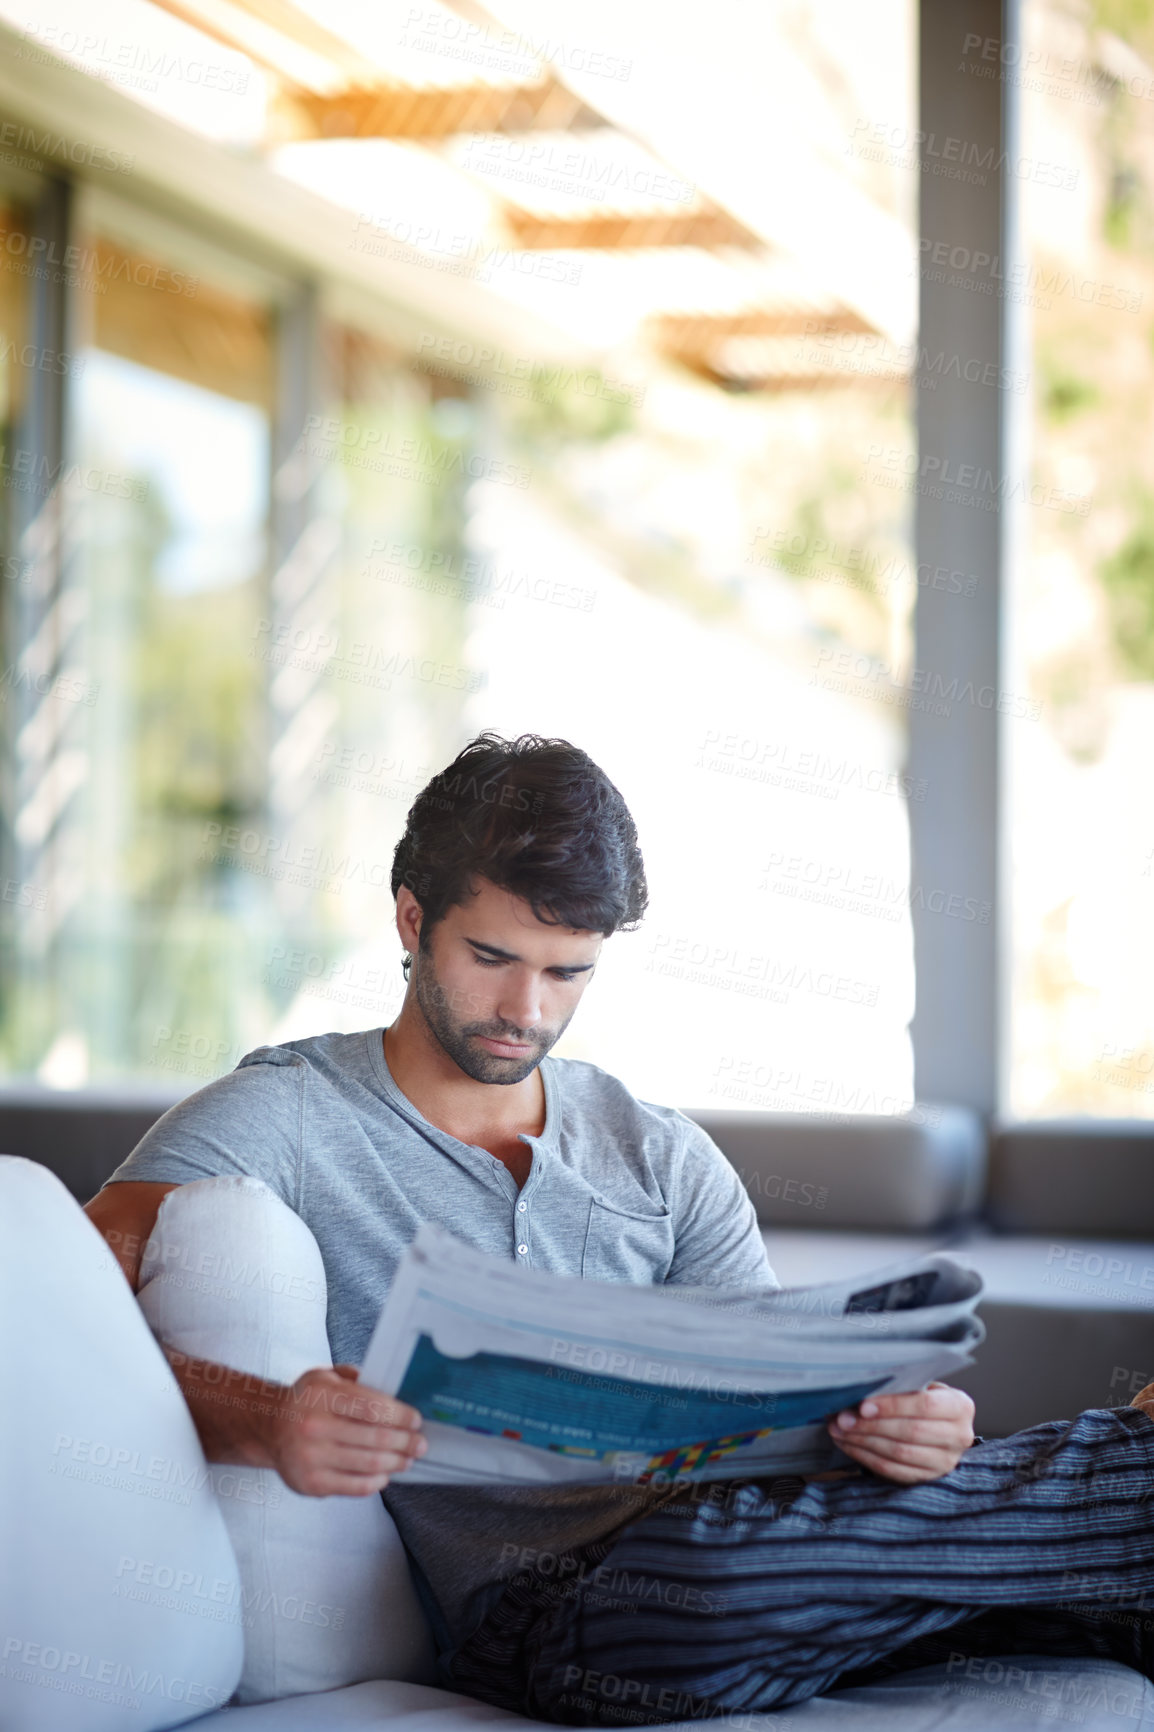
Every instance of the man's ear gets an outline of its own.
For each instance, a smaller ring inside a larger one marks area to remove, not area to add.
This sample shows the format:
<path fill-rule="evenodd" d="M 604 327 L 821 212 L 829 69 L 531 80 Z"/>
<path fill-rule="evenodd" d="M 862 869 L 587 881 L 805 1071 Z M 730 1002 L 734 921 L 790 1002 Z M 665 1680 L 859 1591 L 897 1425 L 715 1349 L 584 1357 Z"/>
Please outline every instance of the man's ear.
<path fill-rule="evenodd" d="M 396 921 L 397 929 L 403 948 L 412 955 L 417 951 L 419 944 L 419 937 L 423 920 L 423 911 L 417 899 L 407 886 L 402 885 L 398 887 L 396 902 Z"/>

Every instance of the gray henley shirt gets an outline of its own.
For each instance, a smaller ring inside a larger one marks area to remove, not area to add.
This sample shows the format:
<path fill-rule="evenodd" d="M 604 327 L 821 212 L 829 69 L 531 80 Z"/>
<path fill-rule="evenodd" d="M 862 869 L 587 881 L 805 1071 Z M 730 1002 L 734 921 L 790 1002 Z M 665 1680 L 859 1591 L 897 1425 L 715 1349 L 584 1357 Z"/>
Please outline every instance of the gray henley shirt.
<path fill-rule="evenodd" d="M 640 1102 L 615 1078 L 589 1063 L 548 1057 L 541 1064 L 547 1114 L 541 1135 L 521 1137 L 533 1152 L 530 1175 L 520 1192 L 507 1167 L 484 1149 L 458 1140 L 430 1124 L 396 1087 L 385 1061 L 382 1028 L 256 1048 L 236 1068 L 167 1111 L 108 1181 L 186 1182 L 240 1173 L 263 1180 L 310 1228 L 320 1247 L 328 1284 L 328 1334 L 334 1362 L 360 1364 L 401 1254 L 422 1221 L 436 1222 L 476 1248 L 519 1264 L 600 1281 L 776 1287 L 750 1200 L 732 1166 L 698 1125 L 671 1108 Z M 405 1485 L 400 1477 L 384 1495 L 429 1596 L 440 1647 L 447 1652 L 466 1638 L 531 1552 L 560 1557 L 623 1526 L 667 1494 L 615 1486 L 486 1489 Z"/>

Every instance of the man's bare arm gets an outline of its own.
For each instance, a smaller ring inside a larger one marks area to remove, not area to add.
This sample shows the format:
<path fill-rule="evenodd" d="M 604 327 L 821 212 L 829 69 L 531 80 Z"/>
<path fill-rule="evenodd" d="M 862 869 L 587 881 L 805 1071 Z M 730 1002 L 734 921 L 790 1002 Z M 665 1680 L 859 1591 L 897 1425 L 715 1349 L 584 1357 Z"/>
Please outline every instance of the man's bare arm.
<path fill-rule="evenodd" d="M 178 1187 L 171 1183 L 128 1181 L 107 1186 L 85 1206 L 85 1212 L 112 1249 L 134 1293 L 139 1290 L 142 1258 L 144 1247 L 155 1226 L 161 1202 L 168 1193 Z"/>
<path fill-rule="evenodd" d="M 355 1366 L 319 1367 L 305 1372 L 291 1387 L 163 1347 L 191 1413 L 207 1460 L 275 1469 L 293 1490 L 309 1496 L 367 1496 L 378 1491 L 426 1450 L 419 1412 L 378 1391 L 358 1385 Z M 110 1245 L 134 1293 L 139 1289 L 143 1249 L 154 1227 L 161 1202 L 174 1185 L 131 1181 L 108 1186 L 86 1206 L 86 1213 Z"/>

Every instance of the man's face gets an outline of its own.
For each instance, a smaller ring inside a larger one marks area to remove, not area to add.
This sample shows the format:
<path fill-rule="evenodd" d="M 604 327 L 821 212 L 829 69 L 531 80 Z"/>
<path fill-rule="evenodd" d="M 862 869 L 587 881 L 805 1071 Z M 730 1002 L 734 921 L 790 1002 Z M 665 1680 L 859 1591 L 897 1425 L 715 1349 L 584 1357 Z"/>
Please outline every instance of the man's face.
<path fill-rule="evenodd" d="M 480 878 L 475 893 L 463 906 L 452 907 L 421 944 L 412 964 L 416 999 L 431 1032 L 445 1053 L 469 1077 L 484 1084 L 517 1084 L 532 1073 L 568 1025 L 591 975 L 603 941 L 601 933 L 568 929 L 538 921 L 528 903 Z"/>

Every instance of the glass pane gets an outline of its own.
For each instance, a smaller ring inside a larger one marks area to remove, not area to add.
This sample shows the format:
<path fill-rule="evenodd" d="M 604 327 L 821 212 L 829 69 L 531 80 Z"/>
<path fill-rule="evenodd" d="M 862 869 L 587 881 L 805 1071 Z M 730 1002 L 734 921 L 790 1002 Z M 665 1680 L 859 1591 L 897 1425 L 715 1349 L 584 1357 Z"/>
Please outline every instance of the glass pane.
<path fill-rule="evenodd" d="M 297 679 L 284 740 L 300 767 L 290 796 L 292 832 L 321 845 L 314 889 L 286 911 L 261 967 L 270 999 L 270 1039 L 285 1040 L 334 1029 L 354 1030 L 392 1019 L 404 994 L 390 883 L 392 858 L 410 803 L 429 777 L 452 758 L 463 742 L 462 700 L 485 676 L 465 655 L 465 606 L 455 578 L 473 418 L 469 404 L 414 376 L 401 355 L 358 329 L 333 325 L 326 340 L 331 405 L 303 439 L 301 456 L 321 468 L 325 534 L 334 543 L 331 563 L 299 620 L 280 627 L 281 643 L 268 651 L 275 669 Z M 270 762 L 276 775 L 277 745 L 271 741 Z"/>
<path fill-rule="evenodd" d="M 1022 85 L 1024 162 L 1050 166 L 1020 182 L 1027 255 L 1021 281 L 1005 288 L 1023 299 L 1032 324 L 1034 496 L 1068 499 L 1074 508 L 1030 512 L 1028 556 L 1011 592 L 1011 637 L 1041 712 L 1037 725 L 1017 730 L 1010 816 L 1013 867 L 1012 1022 L 1008 1106 L 1019 1115 L 1154 1116 L 1154 1002 L 1147 987 L 1154 958 L 1154 806 L 1150 764 L 1154 725 L 1154 448 L 1150 410 L 1154 379 L 1150 294 L 1154 286 L 1154 21 L 1139 0 L 1100 0 L 1084 9 L 1028 0 L 1025 15 L 1030 75 L 1007 69 Z"/>
<path fill-rule="evenodd" d="M 23 993 L 12 1006 L 5 1037 L 9 1065 L 63 1087 L 125 1074 L 148 1078 L 180 1091 L 218 1073 L 266 1035 L 267 1007 L 259 982 L 271 913 L 263 885 L 222 861 L 213 843 L 229 826 L 251 824 L 263 809 L 264 675 L 252 652 L 264 606 L 272 357 L 268 309 L 188 274 L 162 255 L 131 251 L 98 232 L 83 237 L 86 337 L 70 399 L 71 459 L 65 479 L 65 565 L 60 609 L 82 677 L 72 702 L 34 720 L 57 730 L 50 771 L 57 795 L 41 821 L 24 811 L 27 850 L 41 845 L 51 880 L 48 917 L 41 927 L 23 922 Z"/>

